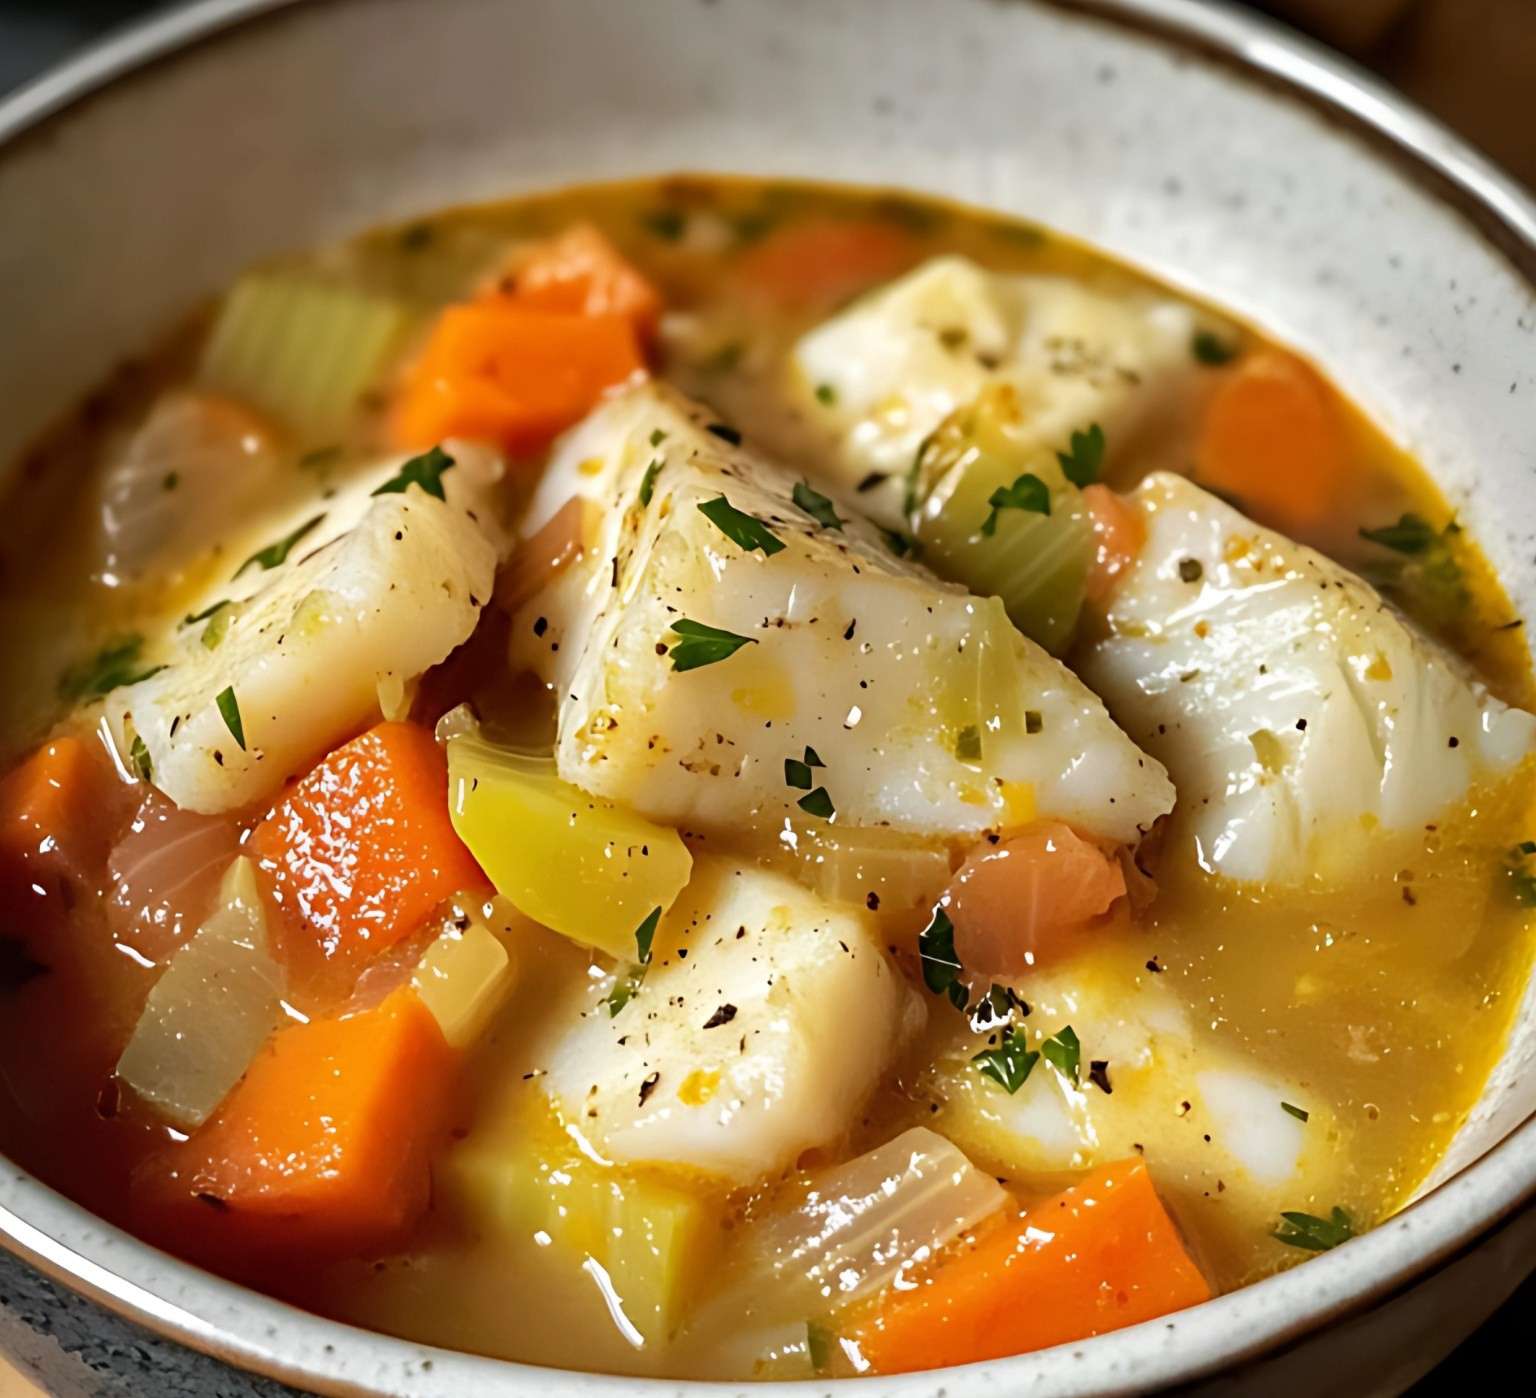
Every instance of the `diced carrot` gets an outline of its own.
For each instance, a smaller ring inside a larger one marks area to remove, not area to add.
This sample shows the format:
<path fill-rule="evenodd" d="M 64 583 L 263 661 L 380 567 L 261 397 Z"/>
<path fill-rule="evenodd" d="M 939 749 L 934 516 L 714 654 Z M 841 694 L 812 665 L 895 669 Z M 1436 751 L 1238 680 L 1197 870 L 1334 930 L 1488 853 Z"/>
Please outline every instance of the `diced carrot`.
<path fill-rule="evenodd" d="M 961 1254 L 937 1261 L 911 1289 L 889 1291 L 851 1335 L 875 1371 L 886 1374 L 931 1369 L 1002 1357 L 1075 1341 L 1165 1315 L 1209 1299 L 1212 1291 L 1189 1256 L 1153 1187 L 1144 1162 L 1136 1157 L 1097 1170 L 1080 1184 L 983 1233 Z"/>
<path fill-rule="evenodd" d="M 134 1198 L 141 1222 L 182 1252 L 217 1257 L 253 1250 L 258 1254 L 338 1255 L 381 1246 L 399 1238 L 426 1207 L 429 1195 L 429 1152 L 440 1132 L 455 1056 L 444 1040 L 436 1020 L 408 987 L 367 1012 L 294 1024 L 277 1031 L 215 1115 L 186 1142 L 152 1156 L 134 1175 Z"/>
<path fill-rule="evenodd" d="M 1142 515 L 1120 495 L 1101 483 L 1085 487 L 1082 494 L 1090 516 L 1095 551 L 1087 579 L 1087 598 L 1090 603 L 1101 604 L 1112 594 L 1119 580 L 1135 561 L 1145 543 L 1146 531 Z"/>
<path fill-rule="evenodd" d="M 830 308 L 869 287 L 893 277 L 911 265 L 918 252 L 912 236 L 894 223 L 870 219 L 820 219 L 788 224 L 772 232 L 744 253 L 738 264 L 740 277 L 777 303 L 792 308 L 819 304 Z"/>
<path fill-rule="evenodd" d="M 65 736 L 43 744 L 0 782 L 0 891 L 9 905 L 35 888 L 43 890 L 42 897 L 57 892 L 59 878 L 93 880 L 107 854 L 111 816 L 102 807 L 110 799 L 113 780 L 103 756 L 78 738 Z"/>
<path fill-rule="evenodd" d="M 407 373 L 392 419 L 392 435 L 403 449 L 419 449 L 455 435 L 493 440 L 519 456 L 536 452 L 592 408 L 605 390 L 644 373 L 645 366 L 632 322 L 624 316 L 574 314 L 529 308 L 513 297 L 492 296 L 473 303 L 449 306 L 440 316 L 420 357 Z"/>
<path fill-rule="evenodd" d="M 984 843 L 964 861 L 945 893 L 954 930 L 956 951 L 962 964 L 973 971 L 994 976 L 1018 975 L 1070 952 L 1091 920 L 1107 912 L 1127 891 L 1119 860 L 1060 821 L 1042 821 L 992 844 Z"/>
<path fill-rule="evenodd" d="M 1313 529 L 1326 522 L 1340 504 L 1347 470 L 1347 447 L 1342 424 L 1326 383 L 1308 365 L 1291 355 L 1269 351 L 1245 359 L 1218 388 L 1207 411 L 1198 448 L 1196 478 L 1199 483 L 1234 498 L 1236 503 L 1263 522 L 1291 532 Z"/>
<path fill-rule="evenodd" d="M 579 224 L 529 250 L 519 259 L 510 279 L 511 293 L 521 305 L 534 309 L 591 316 L 617 316 L 631 321 L 643 341 L 654 336 L 664 301 L 652 284 L 615 249 L 609 240 L 591 224 Z"/>
<path fill-rule="evenodd" d="M 280 912 L 278 940 L 285 960 L 303 983 L 306 974 L 324 984 L 354 975 L 360 964 L 418 928 L 431 911 L 458 890 L 485 885 L 484 876 L 453 830 L 448 812 L 446 763 L 430 732 L 416 724 L 386 721 L 332 752 L 288 790 L 253 832 L 248 843 Z"/>

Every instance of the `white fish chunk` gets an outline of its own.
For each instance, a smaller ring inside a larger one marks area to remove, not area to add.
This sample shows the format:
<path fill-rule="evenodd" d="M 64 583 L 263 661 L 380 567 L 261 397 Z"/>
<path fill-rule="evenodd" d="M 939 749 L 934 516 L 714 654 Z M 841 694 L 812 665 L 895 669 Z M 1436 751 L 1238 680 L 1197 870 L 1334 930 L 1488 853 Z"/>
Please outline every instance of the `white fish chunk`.
<path fill-rule="evenodd" d="M 396 475 L 398 458 L 359 478 L 342 496 L 316 504 L 309 518 L 321 517 L 278 564 L 244 569 L 219 599 L 229 604 L 176 632 L 163 670 L 107 696 L 106 716 L 123 753 L 142 742 L 153 783 L 181 808 L 212 814 L 263 800 L 377 712 L 379 683 L 412 679 L 443 659 L 473 631 L 508 537 L 497 522 L 500 460 L 483 447 L 451 443 L 455 465 L 442 475 L 444 501 L 418 487 L 375 496 L 372 491 Z M 298 526 L 275 521 L 273 538 L 282 539 Z"/>
<path fill-rule="evenodd" d="M 781 1173 L 804 1151 L 845 1132 L 923 1007 L 888 959 L 867 915 L 827 904 L 786 878 L 712 857 L 697 860 L 690 884 L 660 924 L 646 980 L 616 1016 L 595 996 L 579 1020 L 552 1049 L 545 1086 L 565 1117 L 605 1158 L 618 1162 L 679 1164 L 741 1185 Z"/>
<path fill-rule="evenodd" d="M 1197 320 L 1189 305 L 1143 291 L 1112 294 L 1066 277 L 994 273 L 959 255 L 934 258 L 883 288 L 864 297 L 802 337 L 793 353 L 807 418 L 835 432 L 840 479 L 849 491 L 872 471 L 888 475 L 886 484 L 861 492 L 860 503 L 885 524 L 900 523 L 903 478 L 922 440 L 947 416 L 996 383 L 1014 387 L 1040 443 L 1065 447 L 1072 432 L 1098 422 L 1116 445 L 1132 434 L 1153 414 L 1166 411 L 1182 385 L 1197 377 L 1189 349 Z"/>
<path fill-rule="evenodd" d="M 1342 878 L 1357 864 L 1362 842 L 1378 831 L 1406 831 L 1433 820 L 1480 780 L 1509 772 L 1536 743 L 1536 717 L 1502 704 L 1456 660 L 1413 628 L 1364 581 L 1321 555 L 1251 521 L 1182 477 L 1158 473 L 1129 497 L 1146 521 L 1147 545 L 1107 607 L 1107 635 L 1080 658 L 1079 671 L 1142 746 L 1165 762 L 1180 792 L 1176 826 L 1192 839 L 1203 867 L 1239 881 L 1295 882 L 1313 873 Z"/>
<path fill-rule="evenodd" d="M 544 677 L 560 699 L 556 757 L 561 778 L 662 820 L 687 826 L 781 824 L 807 791 L 787 784 L 785 763 L 815 753 L 814 784 L 827 790 L 840 823 L 959 837 L 1049 814 L 1111 839 L 1133 841 L 1173 804 L 1167 776 L 1114 726 L 1100 702 L 1073 674 L 1014 629 L 998 600 L 977 598 L 895 555 L 881 534 L 839 501 L 840 529 L 819 522 L 792 501 L 797 476 L 710 430 L 708 411 L 663 388 L 648 384 L 603 407 L 559 447 L 526 529 L 536 528 L 575 490 L 602 510 L 598 539 L 586 558 L 528 604 L 513 621 L 513 659 Z M 685 619 L 746 638 L 727 658 L 682 672 L 672 666 Z M 779 545 L 771 555 L 745 548 L 700 510 L 721 497 Z"/>

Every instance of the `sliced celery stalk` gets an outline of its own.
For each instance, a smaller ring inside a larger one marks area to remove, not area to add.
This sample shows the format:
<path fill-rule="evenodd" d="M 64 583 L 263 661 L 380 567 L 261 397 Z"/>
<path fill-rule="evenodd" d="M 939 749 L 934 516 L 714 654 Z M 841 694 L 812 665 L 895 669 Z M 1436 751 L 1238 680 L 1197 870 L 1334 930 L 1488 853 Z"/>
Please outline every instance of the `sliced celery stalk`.
<path fill-rule="evenodd" d="M 204 349 L 198 379 L 205 385 L 254 406 L 288 428 L 303 446 L 326 445 L 342 433 L 363 392 L 377 380 L 390 354 L 400 343 L 412 315 L 405 303 L 311 275 L 294 272 L 263 272 L 245 276 L 226 296 Z"/>
<path fill-rule="evenodd" d="M 435 1187 L 450 1212 L 480 1236 L 531 1239 L 538 1234 L 569 1253 L 578 1265 L 597 1264 L 629 1322 L 650 1343 L 661 1343 L 676 1333 L 718 1255 L 723 1209 L 720 1198 L 652 1175 L 636 1174 L 601 1165 L 581 1153 L 572 1140 L 541 1115 L 526 1109 L 475 1127 L 466 1141 L 449 1153 L 435 1176 Z"/>
<path fill-rule="evenodd" d="M 1066 478 L 1050 446 L 1030 438 L 1027 421 L 1011 391 L 997 389 L 948 418 L 922 451 L 916 471 L 914 531 L 933 570 L 981 595 L 1001 597 L 1015 626 L 1047 649 L 1060 654 L 1070 642 L 1084 598 L 1092 547 L 1091 520 L 1080 491 Z M 1017 507 L 997 511 L 992 534 L 985 533 L 993 491 L 1010 487 L 1023 474 L 1033 474 L 1049 489 L 1050 514 Z"/>
<path fill-rule="evenodd" d="M 556 776 L 553 758 L 499 746 L 471 733 L 449 740 L 450 810 L 453 826 L 499 892 L 527 917 L 580 943 L 628 960 L 636 957 L 635 931 L 656 908 L 668 909 L 687 882 L 693 860 L 677 832 L 563 782 Z"/>
<path fill-rule="evenodd" d="M 432 942 L 418 963 L 411 981 L 421 1001 L 437 1020 L 446 1042 L 453 1048 L 465 1048 L 480 1035 L 510 987 L 516 971 L 505 941 L 492 930 L 483 917 L 471 917 L 466 927 L 449 927 Z"/>

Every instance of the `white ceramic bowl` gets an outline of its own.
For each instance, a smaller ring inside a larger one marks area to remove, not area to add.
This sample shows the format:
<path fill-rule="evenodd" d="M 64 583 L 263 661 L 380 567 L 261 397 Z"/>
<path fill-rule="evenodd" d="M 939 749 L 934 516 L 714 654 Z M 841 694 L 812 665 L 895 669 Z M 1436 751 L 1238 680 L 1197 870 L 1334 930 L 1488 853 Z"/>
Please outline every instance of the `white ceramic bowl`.
<path fill-rule="evenodd" d="M 107 43 L 0 106 L 0 381 L 6 388 L 0 459 L 172 316 L 256 258 L 446 204 L 554 183 L 671 170 L 733 170 L 908 186 L 999 207 L 1069 231 L 1245 314 L 1313 354 L 1440 478 L 1526 611 L 1535 595 L 1536 208 L 1523 192 L 1434 123 L 1338 60 L 1252 17 L 1190 0 L 1109 0 L 1084 6 L 957 0 L 485 0 L 208 0 Z M 1486 1316 L 1536 1264 L 1536 1136 L 1531 1033 L 1520 1033 L 1434 1190 L 1391 1223 L 1295 1270 L 1186 1313 L 1085 1343 L 957 1371 L 788 1389 L 876 1396 L 1123 1393 L 1180 1381 L 1252 1394 L 1308 1388 L 1309 1396 L 1398 1392 Z M 534 1369 L 425 1348 L 322 1321 L 173 1261 L 99 1222 L 26 1175 L 0 1162 L 0 1243 L 74 1289 L 174 1340 L 320 1391 L 433 1395 L 739 1392 L 739 1386 L 656 1384 Z"/>

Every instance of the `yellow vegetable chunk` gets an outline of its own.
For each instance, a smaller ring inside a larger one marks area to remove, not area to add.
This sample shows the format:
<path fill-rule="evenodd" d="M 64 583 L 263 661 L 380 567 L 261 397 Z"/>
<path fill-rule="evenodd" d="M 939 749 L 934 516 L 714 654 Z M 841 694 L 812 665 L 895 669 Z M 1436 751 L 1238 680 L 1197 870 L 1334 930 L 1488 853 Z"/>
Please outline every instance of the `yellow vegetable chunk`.
<path fill-rule="evenodd" d="M 465 1048 L 479 1036 L 509 989 L 516 970 L 505 943 L 481 917 L 472 917 L 466 927 L 450 926 L 429 946 L 413 974 L 412 983 L 423 1004 L 433 1014 L 450 1048 Z"/>
<path fill-rule="evenodd" d="M 474 734 L 463 734 L 448 742 L 452 825 L 499 892 L 527 917 L 580 943 L 626 959 L 635 957 L 635 931 L 654 909 L 668 909 L 688 880 L 692 858 L 678 833 L 558 779 L 553 759 L 495 745 Z"/>

